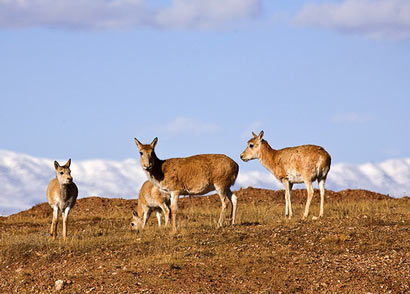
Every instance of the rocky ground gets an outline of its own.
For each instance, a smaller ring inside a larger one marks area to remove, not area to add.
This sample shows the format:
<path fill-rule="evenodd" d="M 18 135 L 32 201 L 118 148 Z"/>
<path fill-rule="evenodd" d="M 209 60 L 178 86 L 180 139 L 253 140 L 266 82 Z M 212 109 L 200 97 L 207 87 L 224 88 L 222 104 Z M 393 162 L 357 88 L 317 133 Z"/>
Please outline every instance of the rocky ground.
<path fill-rule="evenodd" d="M 239 200 L 238 224 L 219 229 L 215 227 L 220 205 L 217 195 L 182 198 L 178 217 L 179 221 L 178 233 L 172 234 L 169 228 L 158 228 L 153 217 L 144 232 L 138 234 L 131 232 L 129 223 L 131 207 L 136 207 L 136 200 L 110 199 L 95 197 L 79 199 L 69 218 L 69 237 L 65 243 L 60 236 L 54 241 L 49 238 L 48 233 L 52 212 L 50 207 L 44 203 L 12 216 L 0 218 L 0 293 L 256 293 L 410 293 L 410 201 L 408 197 L 398 199 L 364 190 L 327 191 L 324 217 L 318 220 L 309 219 L 305 221 L 301 220 L 306 196 L 304 190 L 297 190 L 292 193 L 295 217 L 288 221 L 284 216 L 284 191 L 277 191 L 249 188 L 236 191 Z M 311 209 L 311 215 L 317 215 L 319 198 L 317 190 Z"/>

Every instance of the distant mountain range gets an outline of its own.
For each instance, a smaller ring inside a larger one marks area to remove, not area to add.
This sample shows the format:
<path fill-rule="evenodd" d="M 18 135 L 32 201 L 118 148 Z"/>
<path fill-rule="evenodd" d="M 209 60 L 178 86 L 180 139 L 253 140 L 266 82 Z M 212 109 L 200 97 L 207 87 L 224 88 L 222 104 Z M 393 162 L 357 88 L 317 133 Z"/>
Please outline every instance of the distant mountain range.
<path fill-rule="evenodd" d="M 40 158 L 5 150 L 0 150 L 0 215 L 8 215 L 29 208 L 34 205 L 46 201 L 45 193 L 48 183 L 55 175 L 53 164 L 53 159 Z M 146 178 L 137 158 L 122 161 L 102 160 L 93 160 L 73 161 L 71 168 L 75 183 L 79 188 L 79 197 L 95 196 L 108 197 L 136 198 L 140 187 Z M 332 165 L 325 188 L 336 191 L 347 189 L 364 189 L 399 197 L 410 195 L 410 158 L 403 158 L 384 161 L 380 163 L 367 163 L 358 165 L 342 163 Z M 278 181 L 267 171 L 258 171 L 240 171 L 234 189 L 248 186 L 275 189 L 283 189 L 282 184 Z M 304 185 L 296 185 L 295 188 L 304 188 Z M 64 164 L 66 159 L 60 161 L 60 164 Z"/>

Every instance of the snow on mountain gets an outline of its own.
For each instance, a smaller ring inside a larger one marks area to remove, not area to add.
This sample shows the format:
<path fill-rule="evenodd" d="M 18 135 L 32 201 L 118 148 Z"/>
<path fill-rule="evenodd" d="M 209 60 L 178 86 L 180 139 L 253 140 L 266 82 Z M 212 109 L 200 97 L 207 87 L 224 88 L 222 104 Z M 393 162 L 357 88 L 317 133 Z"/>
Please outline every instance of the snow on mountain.
<path fill-rule="evenodd" d="M 46 192 L 47 186 L 50 180 L 55 177 L 54 165 L 53 164 L 54 160 L 34 157 L 9 151 L 0 150 L 0 215 L 6 215 L 29 208 L 36 204 L 47 201 L 46 196 Z M 71 168 L 73 179 L 79 189 L 79 197 L 95 196 L 112 197 L 135 198 L 138 193 L 140 187 L 146 179 L 145 173 L 143 172 L 137 159 L 129 159 L 122 161 L 96 160 L 72 161 Z M 68 159 L 58 160 L 60 164 L 64 164 Z"/>
<path fill-rule="evenodd" d="M 402 159 L 393 159 L 378 163 L 368 163 L 357 165 L 342 163 L 336 164 L 332 166 L 329 174 L 326 187 L 329 189 L 337 191 L 349 188 L 352 189 L 364 189 L 390 195 L 394 197 L 410 196 L 410 158 L 404 158 Z"/>
<path fill-rule="evenodd" d="M 4 150 L 0 150 L 0 215 L 6 215 L 27 209 L 36 204 L 46 201 L 46 190 L 48 183 L 55 175 L 52 159 L 38 158 L 27 155 Z M 73 178 L 79 189 L 79 197 L 96 196 L 109 197 L 136 198 L 140 187 L 146 178 L 137 158 L 122 161 L 100 160 L 89 160 L 79 161 L 73 160 L 71 167 Z M 397 197 L 401 197 L 405 195 L 410 195 L 410 158 L 388 160 L 380 163 L 369 163 L 357 165 L 342 163 L 332 165 L 326 185 L 327 189 L 335 190 L 354 189 L 360 188 L 387 194 Z M 269 171 L 240 171 L 234 189 L 245 188 L 249 186 L 274 189 L 283 189 L 282 185 Z M 294 188 L 304 188 L 304 185 L 298 185 Z M 67 158 L 58 162 L 64 164 Z"/>

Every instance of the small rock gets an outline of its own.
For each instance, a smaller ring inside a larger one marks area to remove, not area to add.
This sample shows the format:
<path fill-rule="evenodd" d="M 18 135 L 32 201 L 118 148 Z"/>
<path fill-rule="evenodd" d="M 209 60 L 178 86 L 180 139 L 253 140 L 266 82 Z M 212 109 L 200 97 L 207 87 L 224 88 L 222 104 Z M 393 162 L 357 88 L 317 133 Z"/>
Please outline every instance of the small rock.
<path fill-rule="evenodd" d="M 61 291 L 63 289 L 64 285 L 64 281 L 62 280 L 57 280 L 55 283 L 55 287 L 57 291 Z"/>

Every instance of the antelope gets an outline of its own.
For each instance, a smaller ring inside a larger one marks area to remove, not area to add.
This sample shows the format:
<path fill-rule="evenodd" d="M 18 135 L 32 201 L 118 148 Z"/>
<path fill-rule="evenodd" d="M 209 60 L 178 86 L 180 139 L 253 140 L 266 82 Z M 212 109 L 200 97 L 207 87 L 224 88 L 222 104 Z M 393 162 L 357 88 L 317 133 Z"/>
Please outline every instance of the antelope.
<path fill-rule="evenodd" d="M 246 162 L 254 159 L 258 159 L 264 167 L 270 171 L 278 180 L 282 182 L 285 188 L 285 200 L 286 204 L 285 211 L 285 216 L 292 217 L 291 192 L 294 183 L 305 183 L 307 191 L 307 200 L 303 217 L 304 219 L 308 216 L 310 204 L 314 193 L 311 183 L 317 180 L 320 188 L 320 210 L 319 217 L 323 216 L 324 209 L 325 183 L 327 175 L 330 169 L 331 161 L 331 157 L 324 148 L 314 145 L 304 145 L 276 150 L 271 148 L 267 141 L 262 139 L 265 132 L 261 131 L 258 136 L 252 132 L 253 137 L 248 141 L 246 149 L 241 153 L 240 158 Z"/>
<path fill-rule="evenodd" d="M 171 195 L 171 201 L 172 229 L 176 233 L 177 223 L 176 215 L 178 207 L 178 199 L 180 195 L 202 195 L 215 190 L 219 196 L 221 201 L 221 210 L 217 226 L 218 228 L 223 226 L 227 204 L 227 199 L 231 204 L 231 224 L 234 225 L 235 221 L 237 206 L 237 199 L 236 195 L 232 193 L 230 187 L 234 184 L 238 174 L 239 167 L 237 163 L 227 156 L 222 154 L 203 154 L 182 158 L 172 158 L 164 160 L 160 160 L 155 153 L 155 147 L 159 139 L 155 137 L 150 144 L 142 144 L 135 137 L 134 140 L 140 152 L 140 163 L 148 178 L 160 191 Z"/>
<path fill-rule="evenodd" d="M 139 231 L 144 228 L 153 210 L 155 210 L 158 222 L 158 226 L 161 226 L 161 211 L 163 211 L 165 216 L 165 225 L 168 225 L 170 211 L 169 206 L 169 195 L 166 195 L 160 192 L 158 188 L 153 185 L 150 181 L 145 181 L 140 190 L 138 199 L 137 212 L 132 208 L 132 220 L 131 225 L 133 230 Z"/>
<path fill-rule="evenodd" d="M 54 161 L 54 165 L 56 173 L 56 178 L 52 179 L 49 184 L 47 190 L 47 198 L 49 204 L 53 210 L 53 215 L 51 227 L 50 234 L 55 240 L 57 235 L 57 231 L 58 215 L 60 211 L 62 212 L 63 222 L 63 237 L 65 241 L 67 237 L 67 221 L 69 212 L 75 204 L 78 194 L 78 190 L 76 185 L 73 181 L 70 168 L 71 162 L 70 158 L 67 163 L 62 166 L 56 161 Z"/>

